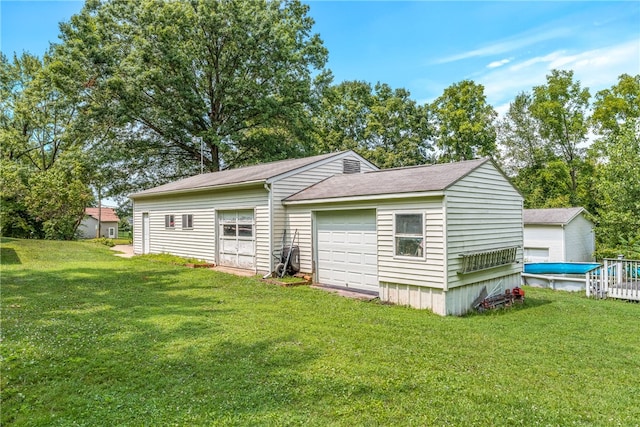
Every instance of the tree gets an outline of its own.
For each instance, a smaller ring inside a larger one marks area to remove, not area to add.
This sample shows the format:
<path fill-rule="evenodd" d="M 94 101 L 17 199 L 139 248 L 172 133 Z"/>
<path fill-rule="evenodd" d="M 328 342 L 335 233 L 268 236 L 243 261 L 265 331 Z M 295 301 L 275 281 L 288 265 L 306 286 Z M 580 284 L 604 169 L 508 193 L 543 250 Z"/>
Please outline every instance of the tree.
<path fill-rule="evenodd" d="M 329 87 L 324 91 L 320 107 L 314 117 L 314 123 L 317 130 L 316 150 L 322 152 L 351 149 L 377 165 L 384 168 L 423 164 L 430 161 L 431 147 L 428 143 L 428 127 L 422 111 L 410 97 L 410 93 L 404 89 L 393 89 L 386 84 L 377 83 L 373 88 L 369 83 L 358 81 L 347 81 L 338 85 Z"/>
<path fill-rule="evenodd" d="M 640 114 L 640 74 L 634 77 L 624 74 L 619 77 L 618 84 L 609 89 L 601 90 L 596 96 L 592 118 L 598 138 L 589 151 L 591 156 L 598 160 L 594 180 L 598 203 L 597 212 L 599 219 L 599 227 L 597 236 L 602 255 L 613 256 L 619 253 L 624 253 L 632 257 L 640 257 L 640 181 Z"/>
<path fill-rule="evenodd" d="M 537 122 L 530 112 L 532 97 L 530 93 L 522 92 L 516 96 L 515 100 L 511 103 L 505 116 L 497 125 L 497 141 L 504 151 L 503 159 L 503 166 L 508 175 L 515 176 L 522 170 L 540 170 L 551 155 L 547 146 L 540 135 Z"/>
<path fill-rule="evenodd" d="M 611 88 L 600 91 L 596 94 L 593 106 L 594 110 L 592 118 L 596 133 L 602 136 L 606 137 L 612 134 L 618 134 L 623 131 L 628 132 L 629 130 L 625 126 L 631 121 L 640 117 L 640 74 L 633 76 L 627 74 L 619 75 L 618 83 Z"/>
<path fill-rule="evenodd" d="M 486 98 L 484 94 L 484 87 L 469 80 L 465 80 L 446 88 L 443 94 L 430 105 L 430 118 L 434 127 L 435 135 L 435 143 L 440 151 L 440 161 L 447 162 L 473 159 L 479 156 L 493 156 L 496 152 L 496 131 L 494 125 L 497 114 L 491 105 L 486 103 Z"/>
<path fill-rule="evenodd" d="M 143 186 L 199 172 L 202 153 L 205 170 L 213 171 L 238 165 L 302 154 L 310 126 L 309 112 L 314 81 L 323 82 L 327 75 L 322 71 L 328 53 L 318 36 L 310 33 L 314 21 L 307 16 L 308 8 L 297 0 L 274 1 L 204 0 L 169 2 L 158 0 L 113 0 L 104 2 L 88 2 L 82 11 L 61 27 L 63 43 L 57 49 L 67 59 L 58 70 L 59 74 L 79 76 L 69 89 L 81 94 L 87 115 L 93 121 L 108 120 L 113 126 L 113 137 L 108 147 L 112 163 L 127 167 L 124 178 L 134 178 Z"/>
<path fill-rule="evenodd" d="M 551 74 L 546 76 L 547 84 L 533 87 L 533 97 L 530 109 L 531 114 L 537 121 L 540 135 L 559 158 L 563 159 L 569 169 L 570 186 L 569 203 L 574 206 L 579 202 L 577 197 L 578 175 L 584 156 L 584 151 L 582 147 L 587 141 L 589 118 L 588 114 L 590 94 L 588 88 L 582 88 L 579 81 L 573 81 L 573 71 L 552 70 Z"/>
<path fill-rule="evenodd" d="M 3 235 L 23 237 L 38 237 L 72 239 L 83 215 L 83 211 L 90 198 L 87 183 L 88 172 L 84 140 L 75 127 L 77 116 L 76 103 L 57 88 L 50 66 L 54 59 L 49 53 L 42 60 L 25 52 L 21 57 L 14 56 L 12 63 L 3 55 L 0 60 L 0 91 L 2 95 L 0 102 L 0 130 L 2 178 L 0 200 L 2 204 L 1 223 Z"/>

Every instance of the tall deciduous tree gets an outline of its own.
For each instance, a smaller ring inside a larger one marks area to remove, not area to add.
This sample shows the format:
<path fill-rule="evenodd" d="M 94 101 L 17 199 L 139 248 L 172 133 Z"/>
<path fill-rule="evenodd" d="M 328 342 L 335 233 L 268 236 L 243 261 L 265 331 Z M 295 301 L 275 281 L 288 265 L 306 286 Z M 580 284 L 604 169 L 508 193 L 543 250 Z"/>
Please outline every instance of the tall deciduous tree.
<path fill-rule="evenodd" d="M 78 115 L 76 103 L 62 92 L 56 84 L 50 66 L 56 60 L 47 53 L 43 60 L 26 53 L 19 57 L 15 56 L 11 62 L 4 56 L 0 59 L 0 91 L 2 96 L 0 102 L 1 181 L 0 198 L 2 205 L 0 224 L 3 234 L 24 237 L 42 237 L 60 239 L 72 239 L 83 214 L 84 208 L 90 202 L 91 194 L 88 188 L 89 169 L 85 150 L 85 141 L 75 127 Z"/>
<path fill-rule="evenodd" d="M 553 70 L 547 77 L 547 84 L 534 87 L 532 93 L 521 93 L 516 98 L 498 127 L 498 140 L 502 149 L 502 161 L 506 170 L 525 196 L 525 206 L 531 208 L 583 206 L 592 212 L 595 206 L 592 188 L 593 163 L 585 157 L 585 148 L 588 143 L 587 137 L 589 128 L 589 89 L 582 89 L 579 81 L 573 81 L 573 72 Z"/>
<path fill-rule="evenodd" d="M 619 75 L 618 83 L 611 88 L 600 91 L 596 94 L 593 106 L 594 108 L 592 118 L 595 128 L 595 132 L 605 138 L 609 136 L 629 131 L 627 124 L 640 116 L 640 74 L 633 76 L 627 74 Z"/>
<path fill-rule="evenodd" d="M 311 33 L 313 20 L 307 16 L 308 7 L 297 0 L 284 1 L 198 0 L 171 2 L 160 0 L 111 0 L 103 2 L 89 1 L 81 12 L 62 26 L 62 41 L 58 51 L 68 59 L 59 69 L 60 74 L 77 76 L 74 89 L 82 95 L 90 117 L 97 122 L 105 117 L 114 124 L 115 143 L 108 146 L 112 160 L 133 159 L 126 174 L 141 181 L 166 180 L 200 171 L 201 158 L 207 171 L 243 164 L 300 154 L 310 126 L 309 115 L 314 79 L 323 80 L 327 52 L 318 36 Z"/>
<path fill-rule="evenodd" d="M 541 137 L 545 139 L 555 154 L 565 162 L 569 170 L 570 186 L 569 200 L 572 205 L 577 204 L 578 175 L 584 156 L 584 145 L 587 141 L 589 118 L 588 112 L 590 95 L 588 88 L 582 88 L 579 81 L 574 81 L 572 71 L 552 70 L 551 74 L 546 76 L 547 84 L 533 87 L 533 99 L 530 108 L 531 113 L 538 123 L 538 127 Z"/>
<path fill-rule="evenodd" d="M 430 105 L 430 118 L 434 126 L 435 135 L 435 144 L 440 151 L 440 162 L 455 161 L 474 159 L 479 156 L 493 156 L 496 152 L 496 132 L 494 124 L 497 114 L 491 105 L 487 104 L 483 86 L 469 80 L 465 80 L 446 88 L 443 94 Z"/>
<path fill-rule="evenodd" d="M 618 253 L 625 253 L 632 257 L 640 257 L 640 170 L 638 166 L 640 162 L 640 75 L 632 76 L 624 74 L 619 77 L 618 83 L 611 88 L 600 91 L 596 96 L 592 118 L 598 139 L 590 149 L 591 156 L 597 159 L 597 167 L 594 181 L 598 202 L 599 231 L 597 236 L 605 256 L 612 256 Z"/>
<path fill-rule="evenodd" d="M 420 164 L 430 161 L 431 147 L 428 142 L 428 132 L 427 123 L 421 108 L 410 97 L 409 92 L 404 89 L 393 89 L 386 84 L 377 83 L 374 88 L 368 83 L 360 81 L 347 81 L 338 85 L 328 87 L 324 92 L 319 110 L 314 118 L 317 134 L 316 150 L 321 152 L 352 149 L 378 166 L 386 168 Z"/>

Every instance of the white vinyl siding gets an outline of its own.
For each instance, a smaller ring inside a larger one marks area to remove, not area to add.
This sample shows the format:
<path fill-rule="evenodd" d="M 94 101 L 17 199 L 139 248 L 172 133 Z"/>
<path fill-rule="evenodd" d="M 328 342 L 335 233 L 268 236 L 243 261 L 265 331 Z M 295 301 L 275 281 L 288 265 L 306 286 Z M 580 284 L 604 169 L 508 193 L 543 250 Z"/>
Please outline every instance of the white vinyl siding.
<path fill-rule="evenodd" d="M 142 253 L 142 212 L 149 212 L 150 234 L 149 253 L 170 253 L 178 256 L 198 258 L 210 262 L 216 262 L 216 210 L 253 209 L 264 212 L 268 207 L 267 192 L 261 187 L 250 189 L 243 189 L 232 191 L 212 191 L 188 194 L 182 194 L 160 197 L 139 198 L 134 201 L 134 253 Z M 170 214 L 178 216 L 192 213 L 194 220 L 192 229 L 183 230 L 165 229 L 165 216 Z M 268 265 L 270 254 L 263 251 L 256 251 L 256 265 L 261 266 Z M 264 215 L 256 215 L 256 230 L 264 226 L 258 222 L 265 220 Z"/>
<path fill-rule="evenodd" d="M 569 262 L 588 262 L 594 260 L 595 244 L 595 238 L 593 229 L 594 225 L 581 214 L 567 224 L 564 229 L 565 247 L 565 257 L 564 261 Z"/>
<path fill-rule="evenodd" d="M 443 261 L 444 257 L 443 219 L 442 198 L 437 196 L 404 200 L 382 201 L 378 202 L 378 265 L 380 282 L 384 282 L 403 285 L 415 285 L 442 289 L 444 285 Z M 394 218 L 396 213 L 406 213 L 404 212 L 419 213 L 424 217 L 423 223 L 425 240 L 424 245 L 424 254 L 422 258 L 397 257 L 395 253 L 394 234 Z"/>
<path fill-rule="evenodd" d="M 547 248 L 547 259 L 545 262 L 565 262 L 563 235 L 563 228 L 559 225 L 526 225 L 524 228 L 524 241 L 523 245 L 527 248 Z M 525 259 L 528 262 L 543 262 L 541 261 L 532 261 Z"/>
<path fill-rule="evenodd" d="M 548 248 L 548 262 L 586 262 L 593 261 L 593 256 L 595 249 L 595 238 L 593 230 L 593 224 L 580 214 L 564 226 L 560 225 L 530 224 L 524 226 L 524 244 L 526 248 Z M 541 262 L 530 258 L 525 257 L 525 261 L 534 262 Z"/>
<path fill-rule="evenodd" d="M 457 273 L 461 268 L 461 259 L 460 254 L 493 250 L 510 247 L 519 247 L 516 260 L 522 260 L 523 232 L 523 220 L 522 197 L 500 172 L 488 162 L 457 182 L 446 192 L 445 207 L 447 215 L 446 223 L 448 287 L 460 286 L 505 275 L 511 272 L 516 273 L 521 271 L 522 263 L 516 263 L 479 272 L 462 275 Z"/>
<path fill-rule="evenodd" d="M 294 232 L 298 227 L 300 238 L 304 243 L 300 243 L 301 271 L 311 272 L 311 254 L 308 250 L 311 243 L 310 213 L 307 217 L 308 223 L 304 221 L 293 224 L 287 224 L 288 220 L 282 200 L 312 185 L 332 176 L 343 173 L 343 158 L 360 162 L 360 157 L 351 154 L 339 157 L 305 170 L 290 175 L 278 180 L 272 184 L 272 240 L 273 250 L 278 251 L 281 245 L 284 230 L 287 229 L 287 245 L 289 245 Z M 361 172 L 377 170 L 365 162 L 361 162 Z"/>

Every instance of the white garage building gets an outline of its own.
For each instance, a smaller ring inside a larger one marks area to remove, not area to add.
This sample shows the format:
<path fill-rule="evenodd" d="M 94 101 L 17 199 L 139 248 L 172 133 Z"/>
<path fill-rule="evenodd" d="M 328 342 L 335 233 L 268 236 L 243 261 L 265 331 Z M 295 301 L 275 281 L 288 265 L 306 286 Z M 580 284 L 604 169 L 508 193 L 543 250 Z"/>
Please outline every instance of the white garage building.
<path fill-rule="evenodd" d="M 523 238 L 522 197 L 492 161 L 484 159 L 447 164 L 380 170 L 352 151 L 309 157 L 200 175 L 134 194 L 134 249 L 136 253 L 167 253 L 203 259 L 222 265 L 246 269 L 262 274 L 273 270 L 275 261 L 271 253 L 280 249 L 284 230 L 291 237 L 296 230 L 301 270 L 312 275 L 316 283 L 378 294 L 383 301 L 429 309 L 441 315 L 465 313 L 484 286 L 488 291 L 517 286 L 520 282 Z"/>

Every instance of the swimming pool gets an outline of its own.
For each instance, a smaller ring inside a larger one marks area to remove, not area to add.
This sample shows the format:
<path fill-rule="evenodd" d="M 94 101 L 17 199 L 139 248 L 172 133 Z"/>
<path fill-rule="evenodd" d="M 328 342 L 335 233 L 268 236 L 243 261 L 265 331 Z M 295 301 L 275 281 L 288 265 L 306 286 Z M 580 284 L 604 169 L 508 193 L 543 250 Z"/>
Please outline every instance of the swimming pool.
<path fill-rule="evenodd" d="M 525 263 L 522 275 L 523 284 L 536 287 L 549 287 L 547 288 L 569 291 L 581 291 L 586 289 L 587 277 L 587 273 L 601 266 L 599 263 L 554 263 Z"/>
<path fill-rule="evenodd" d="M 539 274 L 585 274 L 589 271 L 601 266 L 599 263 L 568 263 L 566 262 L 562 263 L 557 262 L 553 263 L 524 263 L 524 273 Z"/>

